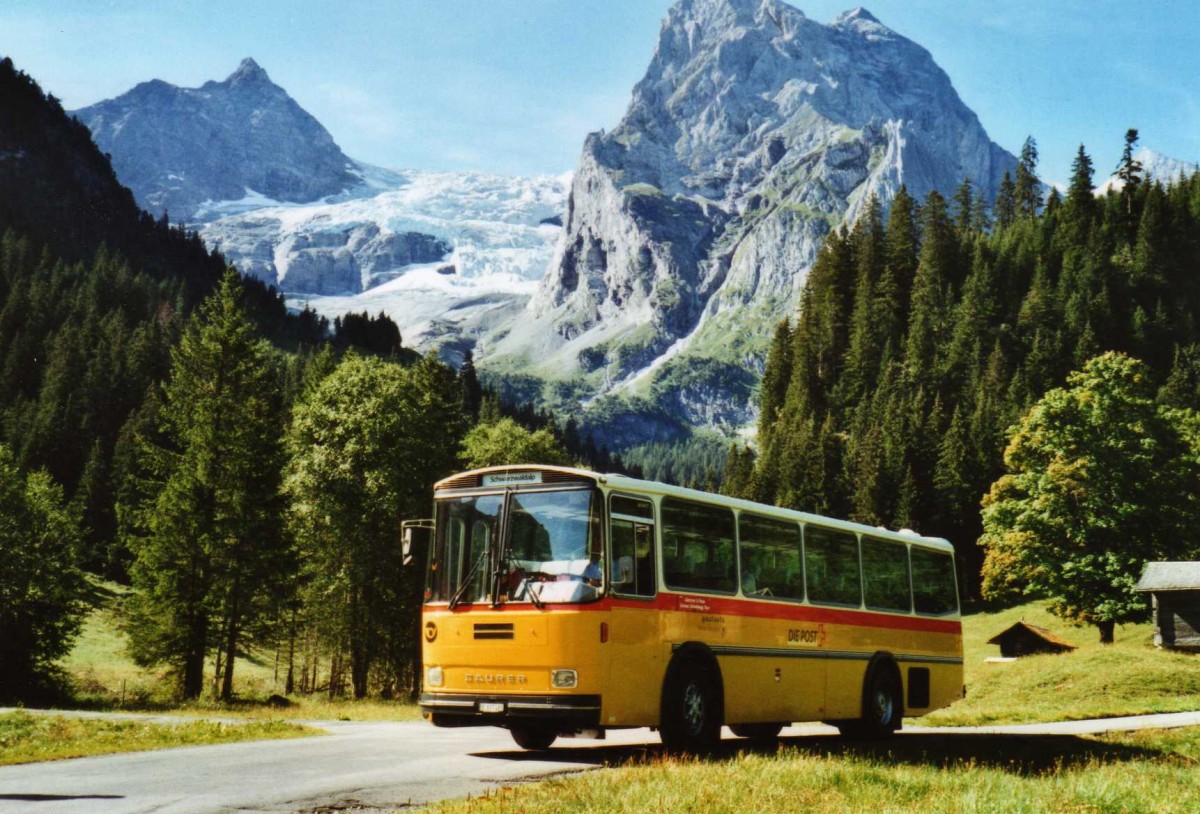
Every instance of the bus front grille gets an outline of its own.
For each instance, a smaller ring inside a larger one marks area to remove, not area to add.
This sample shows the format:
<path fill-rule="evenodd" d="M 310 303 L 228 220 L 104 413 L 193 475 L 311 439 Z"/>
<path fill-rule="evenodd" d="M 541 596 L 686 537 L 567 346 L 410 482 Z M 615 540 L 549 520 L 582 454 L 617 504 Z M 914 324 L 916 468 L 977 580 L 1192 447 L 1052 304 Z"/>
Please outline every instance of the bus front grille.
<path fill-rule="evenodd" d="M 483 639 L 497 640 L 498 639 L 506 639 L 510 640 L 514 638 L 514 627 L 512 623 L 476 623 L 474 626 L 474 638 L 478 640 Z"/>

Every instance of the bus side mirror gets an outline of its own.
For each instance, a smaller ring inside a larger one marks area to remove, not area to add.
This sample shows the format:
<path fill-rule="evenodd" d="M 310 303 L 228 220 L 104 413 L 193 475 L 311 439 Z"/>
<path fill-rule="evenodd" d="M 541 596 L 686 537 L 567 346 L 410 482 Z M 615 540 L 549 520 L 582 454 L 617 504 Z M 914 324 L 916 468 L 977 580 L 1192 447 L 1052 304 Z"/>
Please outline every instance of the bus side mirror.
<path fill-rule="evenodd" d="M 402 562 L 403 566 L 409 566 L 417 556 L 426 549 L 432 530 L 432 520 L 417 520 L 415 521 L 403 521 L 401 529 L 402 551 Z"/>

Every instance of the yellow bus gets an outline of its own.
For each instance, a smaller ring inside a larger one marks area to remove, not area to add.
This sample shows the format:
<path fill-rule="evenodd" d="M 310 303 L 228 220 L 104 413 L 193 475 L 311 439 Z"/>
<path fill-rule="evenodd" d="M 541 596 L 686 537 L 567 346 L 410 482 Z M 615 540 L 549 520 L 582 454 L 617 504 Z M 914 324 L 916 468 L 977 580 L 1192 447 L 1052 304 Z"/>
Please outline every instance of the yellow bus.
<path fill-rule="evenodd" d="M 952 546 L 947 541 L 857 524 L 624 476 L 550 466 L 526 465 L 487 468 L 458 474 L 436 483 L 422 618 L 424 672 L 420 708 L 434 726 L 505 726 L 524 749 L 545 749 L 559 736 L 602 737 L 607 729 L 651 726 L 669 748 L 703 749 L 718 741 L 723 724 L 739 737 L 772 738 L 791 721 L 825 721 L 854 736 L 883 737 L 899 729 L 902 716 L 920 716 L 964 696 L 961 626 Z"/>

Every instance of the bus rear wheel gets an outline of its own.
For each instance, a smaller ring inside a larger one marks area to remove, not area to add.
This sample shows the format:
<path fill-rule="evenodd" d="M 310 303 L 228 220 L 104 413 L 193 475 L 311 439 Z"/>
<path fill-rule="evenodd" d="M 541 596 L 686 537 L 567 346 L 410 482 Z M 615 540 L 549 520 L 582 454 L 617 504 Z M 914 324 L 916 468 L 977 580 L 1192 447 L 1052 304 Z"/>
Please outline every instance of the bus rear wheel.
<path fill-rule="evenodd" d="M 777 739 L 785 724 L 779 723 L 755 723 L 751 724 L 730 725 L 730 728 L 734 735 L 743 738 L 759 741 L 771 741 Z"/>
<path fill-rule="evenodd" d="M 544 750 L 549 748 L 557 738 L 557 734 L 554 730 L 541 727 L 523 726 L 515 726 L 510 728 L 510 732 L 517 745 L 526 750 Z"/>
<path fill-rule="evenodd" d="M 874 739 L 891 737 L 900 727 L 903 714 L 903 705 L 899 679 L 894 666 L 891 662 L 884 660 L 873 664 L 864 686 L 862 717 L 858 720 L 838 722 L 837 726 L 842 735 L 849 737 Z"/>
<path fill-rule="evenodd" d="M 720 701 L 716 682 L 707 669 L 693 662 L 683 662 L 671 671 L 663 690 L 660 736 L 667 750 L 695 752 L 711 749 L 718 741 L 720 736 Z"/>

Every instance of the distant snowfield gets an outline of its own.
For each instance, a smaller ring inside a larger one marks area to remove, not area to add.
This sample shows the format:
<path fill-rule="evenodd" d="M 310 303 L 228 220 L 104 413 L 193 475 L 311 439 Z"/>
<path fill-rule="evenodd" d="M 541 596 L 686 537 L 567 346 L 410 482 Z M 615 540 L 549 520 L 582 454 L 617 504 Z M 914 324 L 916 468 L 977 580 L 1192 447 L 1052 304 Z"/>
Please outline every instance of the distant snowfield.
<path fill-rule="evenodd" d="M 361 166 L 365 187 L 318 203 L 297 205 L 271 201 L 249 189 L 242 200 L 206 204 L 204 215 L 211 220 L 199 228 L 208 245 L 225 253 L 228 260 L 243 270 L 281 287 L 291 308 L 310 307 L 331 319 L 349 312 L 385 313 L 400 325 L 406 347 L 468 347 L 481 335 L 524 307 L 551 260 L 562 229 L 555 222 L 564 212 L 572 175 L 519 177 L 470 172 L 391 171 Z M 436 262 L 394 263 L 396 241 L 412 234 L 437 238 L 451 249 Z"/>

